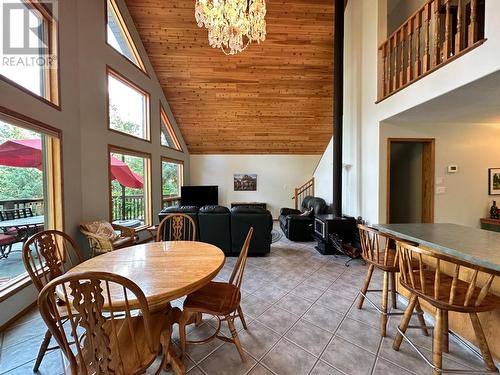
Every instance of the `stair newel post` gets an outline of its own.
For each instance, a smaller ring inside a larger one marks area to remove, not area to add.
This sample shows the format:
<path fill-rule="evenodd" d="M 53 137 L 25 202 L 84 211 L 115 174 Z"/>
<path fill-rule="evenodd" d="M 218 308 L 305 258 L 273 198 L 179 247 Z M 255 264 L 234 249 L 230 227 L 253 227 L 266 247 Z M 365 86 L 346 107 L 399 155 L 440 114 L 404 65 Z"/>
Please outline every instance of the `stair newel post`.
<path fill-rule="evenodd" d="M 298 209 L 298 198 L 299 200 L 298 193 L 298 188 L 295 188 L 294 198 L 295 202 L 295 209 Z"/>

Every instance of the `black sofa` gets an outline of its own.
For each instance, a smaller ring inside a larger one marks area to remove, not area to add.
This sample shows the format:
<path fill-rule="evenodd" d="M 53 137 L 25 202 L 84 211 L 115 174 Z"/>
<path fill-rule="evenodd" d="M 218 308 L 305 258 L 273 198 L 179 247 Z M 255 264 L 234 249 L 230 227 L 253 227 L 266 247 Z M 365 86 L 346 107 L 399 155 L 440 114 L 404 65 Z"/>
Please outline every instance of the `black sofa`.
<path fill-rule="evenodd" d="M 159 215 L 160 222 L 165 216 L 175 213 L 183 213 L 187 214 L 193 218 L 197 226 L 197 239 L 203 242 L 210 243 L 220 248 L 227 256 L 238 256 L 240 252 L 249 229 L 253 226 L 254 230 L 248 254 L 250 256 L 261 256 L 270 253 L 272 222 L 272 217 L 269 211 L 258 207 L 235 207 L 230 211 L 227 207 L 219 206 L 204 206 L 200 208 L 193 206 L 176 206 L 163 209 Z"/>
<path fill-rule="evenodd" d="M 306 196 L 303 200 L 301 204 L 300 210 L 289 208 L 282 208 L 280 211 L 279 221 L 281 229 L 287 238 L 292 241 L 309 241 L 313 240 L 313 229 L 315 215 L 326 214 L 329 208 L 324 199 L 318 197 Z M 310 214 L 306 216 L 302 216 L 303 212 L 311 210 Z"/>

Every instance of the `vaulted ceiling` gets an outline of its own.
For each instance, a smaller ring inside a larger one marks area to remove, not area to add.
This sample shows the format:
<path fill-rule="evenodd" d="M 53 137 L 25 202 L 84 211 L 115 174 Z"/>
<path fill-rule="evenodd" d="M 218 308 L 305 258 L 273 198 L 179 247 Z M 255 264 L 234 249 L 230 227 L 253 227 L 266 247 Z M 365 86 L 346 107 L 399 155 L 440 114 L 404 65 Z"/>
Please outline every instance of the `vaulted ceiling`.
<path fill-rule="evenodd" d="M 206 29 L 198 28 L 194 18 L 194 0 L 126 0 L 127 5 L 190 152 L 196 154 L 232 153 L 237 154 L 263 153 L 282 154 L 322 154 L 332 135 L 332 124 L 333 16 L 333 0 L 267 0 L 267 39 L 263 44 L 251 44 L 246 51 L 234 56 L 225 56 L 220 50 L 211 48 L 208 44 Z"/>

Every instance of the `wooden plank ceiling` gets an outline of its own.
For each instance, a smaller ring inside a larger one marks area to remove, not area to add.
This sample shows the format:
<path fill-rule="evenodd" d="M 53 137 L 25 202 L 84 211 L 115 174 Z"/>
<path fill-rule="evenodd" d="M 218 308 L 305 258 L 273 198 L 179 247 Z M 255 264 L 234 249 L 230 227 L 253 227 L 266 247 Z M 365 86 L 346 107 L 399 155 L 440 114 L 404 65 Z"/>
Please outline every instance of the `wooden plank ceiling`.
<path fill-rule="evenodd" d="M 190 152 L 194 154 L 217 154 L 221 153 L 244 154 L 322 154 L 332 136 L 332 125 L 333 15 L 333 0 L 267 0 L 267 40 L 261 44 L 252 44 L 243 53 L 233 56 L 225 56 L 220 50 L 211 48 L 208 44 L 206 29 L 197 27 L 194 17 L 194 0 L 125 0 Z"/>

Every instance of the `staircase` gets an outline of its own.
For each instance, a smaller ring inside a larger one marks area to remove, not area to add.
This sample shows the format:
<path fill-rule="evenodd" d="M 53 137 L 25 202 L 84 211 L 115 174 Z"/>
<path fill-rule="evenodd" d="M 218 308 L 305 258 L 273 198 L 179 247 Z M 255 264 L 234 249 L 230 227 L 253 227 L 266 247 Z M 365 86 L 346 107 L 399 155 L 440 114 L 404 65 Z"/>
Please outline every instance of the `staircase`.
<path fill-rule="evenodd" d="M 314 196 L 314 191 L 315 187 L 314 182 L 314 177 L 313 177 L 301 186 L 297 188 L 295 188 L 295 192 L 293 197 L 292 198 L 295 202 L 295 209 L 298 209 L 299 206 L 305 196 Z"/>

